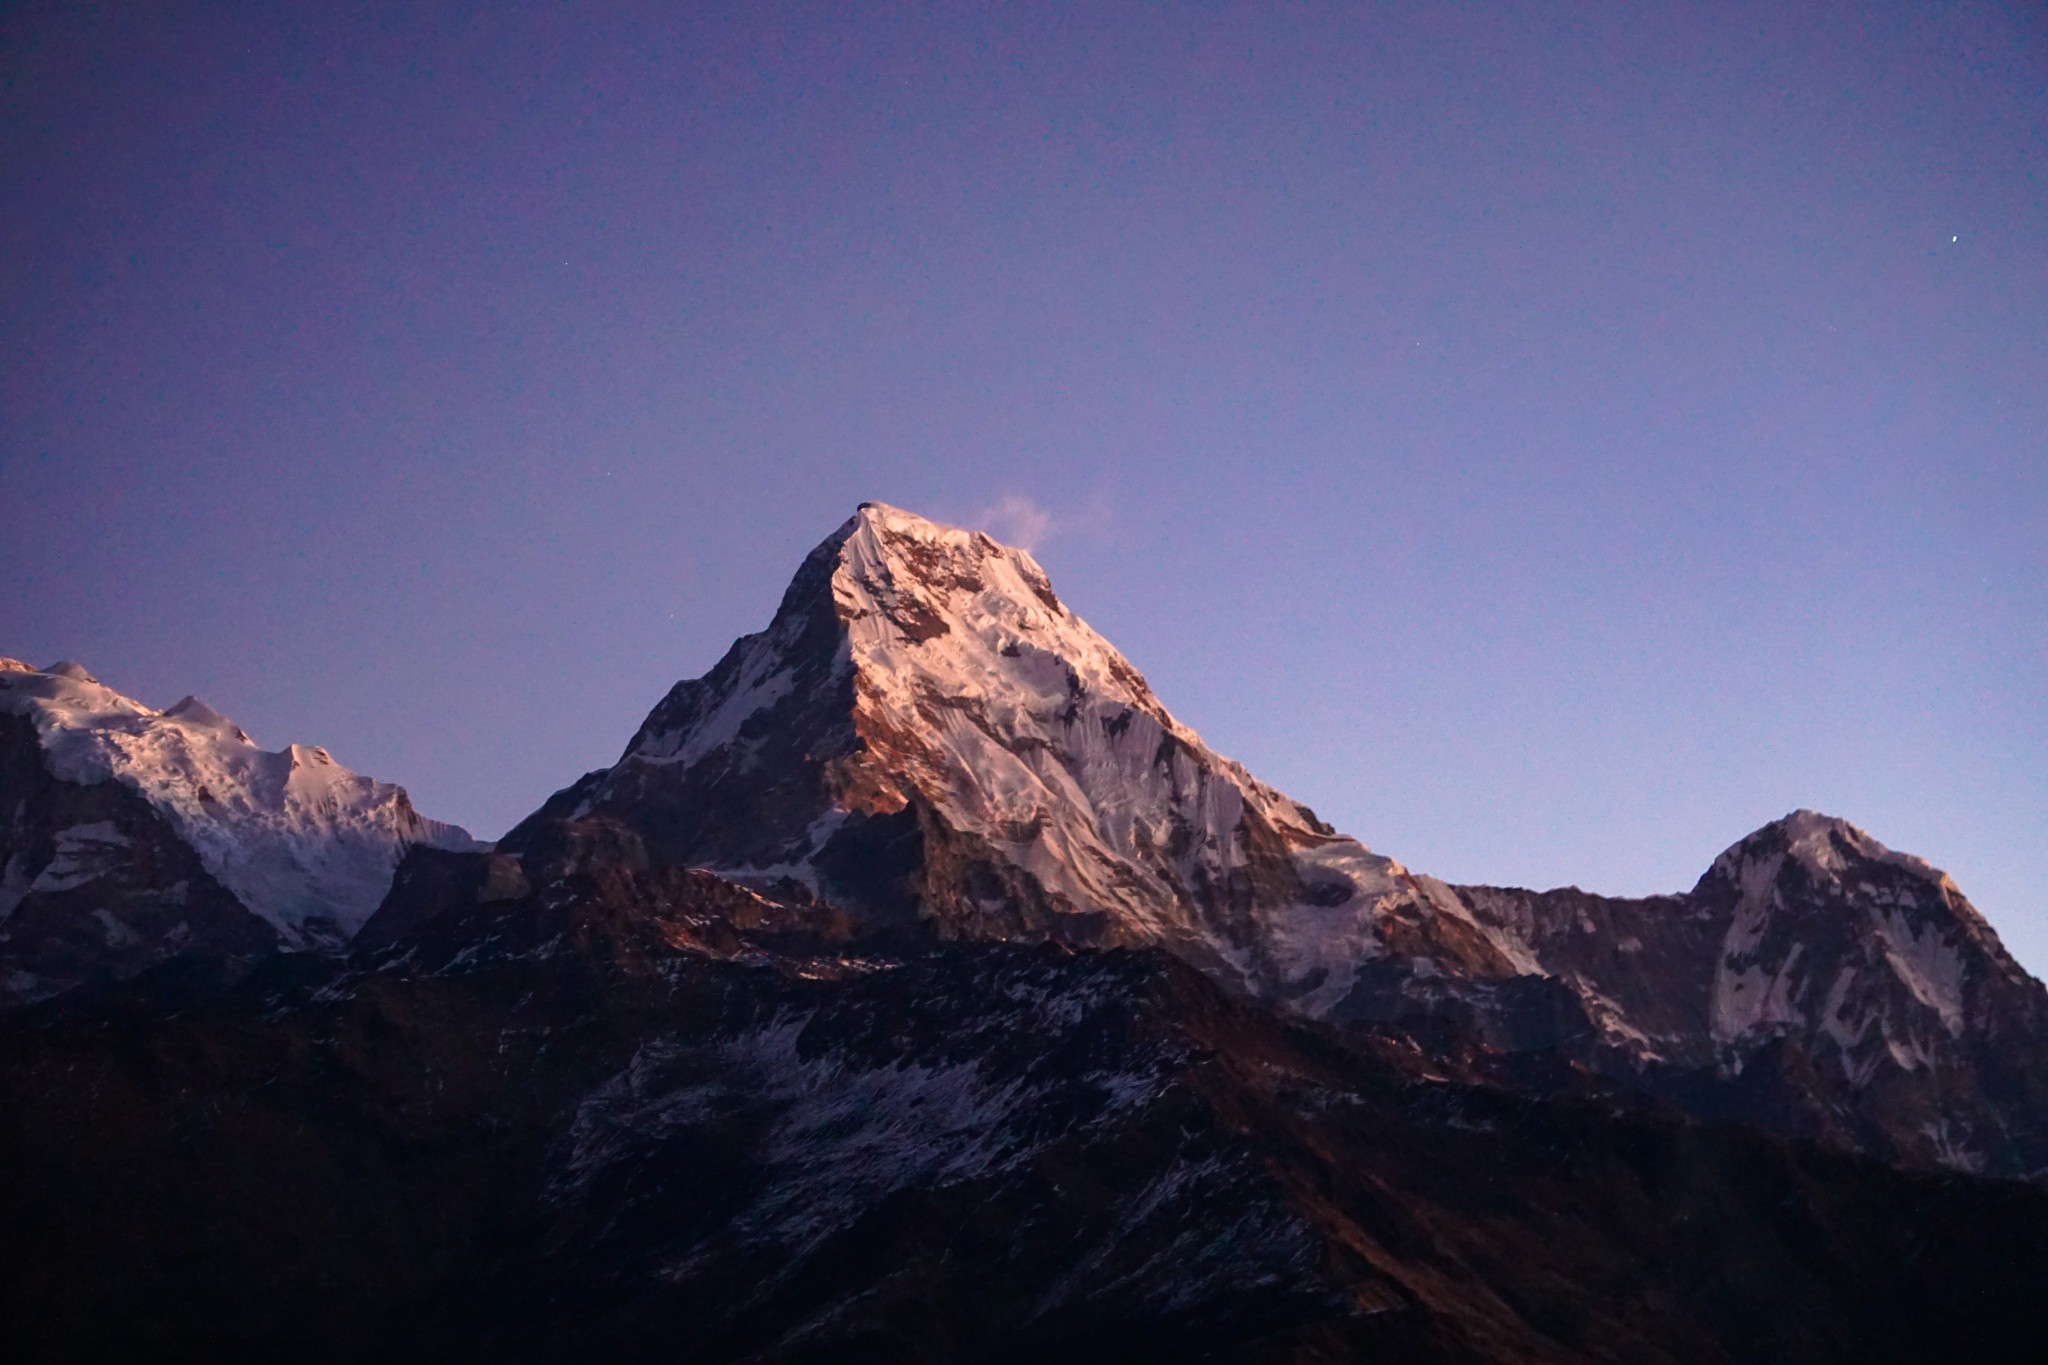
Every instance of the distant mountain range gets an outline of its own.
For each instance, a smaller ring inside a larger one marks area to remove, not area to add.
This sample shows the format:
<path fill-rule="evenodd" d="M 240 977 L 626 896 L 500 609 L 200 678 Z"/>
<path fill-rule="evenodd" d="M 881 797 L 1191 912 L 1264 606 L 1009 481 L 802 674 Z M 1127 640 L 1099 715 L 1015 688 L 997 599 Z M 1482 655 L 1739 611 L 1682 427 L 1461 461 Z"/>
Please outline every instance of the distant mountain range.
<path fill-rule="evenodd" d="M 298 745 L 271 754 L 194 698 L 157 713 L 67 664 L 0 674 L 0 1342 L 22 1360 L 121 1356 L 733 1360 L 1174 1359 L 1508 1361 L 2032 1359 L 2048 1320 L 2048 998 L 1946 875 L 1839 820 L 1801 810 L 1736 842 L 1687 893 L 1639 900 L 1446 884 L 1372 851 L 1206 747 L 1064 602 L 1027 552 L 869 503 L 805 559 L 769 626 L 658 703 L 615 764 L 572 783 L 492 847 L 415 813 L 403 793 Z"/>

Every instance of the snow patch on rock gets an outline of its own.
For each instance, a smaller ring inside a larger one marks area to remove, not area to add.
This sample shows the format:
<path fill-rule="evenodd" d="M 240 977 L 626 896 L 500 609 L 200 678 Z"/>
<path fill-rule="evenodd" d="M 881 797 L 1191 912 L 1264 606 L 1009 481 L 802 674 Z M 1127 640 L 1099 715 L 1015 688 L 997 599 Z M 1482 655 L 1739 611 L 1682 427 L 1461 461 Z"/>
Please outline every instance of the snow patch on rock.
<path fill-rule="evenodd" d="M 1873 912 L 1870 918 L 1891 970 L 1919 1003 L 1935 1013 L 1951 1036 L 1960 1036 L 1964 1026 L 1963 995 L 1965 964 L 1960 951 L 1936 923 L 1914 923 L 1895 906 L 1881 914 Z"/>

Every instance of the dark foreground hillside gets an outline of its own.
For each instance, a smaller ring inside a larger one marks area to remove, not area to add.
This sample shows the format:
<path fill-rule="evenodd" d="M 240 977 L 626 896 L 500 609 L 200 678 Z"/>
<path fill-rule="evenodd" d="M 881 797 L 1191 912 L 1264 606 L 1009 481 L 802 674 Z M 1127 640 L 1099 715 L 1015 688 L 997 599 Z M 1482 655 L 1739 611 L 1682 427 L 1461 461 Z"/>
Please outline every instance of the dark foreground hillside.
<path fill-rule="evenodd" d="M 571 874 L 535 894 L 505 860 L 417 853 L 342 974 L 311 958 L 280 958 L 226 990 L 188 966 L 0 1020 L 0 1356 L 12 1361 L 229 1360 L 1125 1361 L 1726 1362 L 2034 1360 L 2048 1332 L 2048 1192 L 2027 1184 L 1907 1172 L 1743 1129 L 1717 1128 L 1565 1078 L 1541 1100 L 1482 1079 L 1505 1061 L 1471 1050 L 1453 1080 L 1400 1041 L 1280 1020 L 1162 953 L 844 942 L 843 924 L 772 904 L 700 872 Z"/>

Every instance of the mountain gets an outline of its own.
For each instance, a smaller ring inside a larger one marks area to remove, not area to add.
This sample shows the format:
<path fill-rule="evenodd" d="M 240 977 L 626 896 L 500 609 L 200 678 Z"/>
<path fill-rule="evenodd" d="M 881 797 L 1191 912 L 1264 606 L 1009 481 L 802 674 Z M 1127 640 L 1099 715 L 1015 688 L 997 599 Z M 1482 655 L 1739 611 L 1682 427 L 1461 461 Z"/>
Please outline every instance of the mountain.
<path fill-rule="evenodd" d="M 416 848 L 346 959 L 276 954 L 237 982 L 79 991 L 0 1018 L 0 1350 L 9 1360 L 392 1360 L 806 1362 L 1116 1360 L 1503 1362 L 2032 1361 L 2048 1316 L 2048 1191 L 2028 1184 L 1913 1173 L 1749 1130 L 1706 1125 L 1556 1066 L 1505 1085 L 1500 1055 L 1426 1059 L 1400 1034 L 1337 1030 L 1260 1006 L 1158 949 L 1085 951 L 969 940 L 878 948 L 849 916 L 763 896 L 700 870 L 629 867 L 588 847 L 541 859 Z"/>
<path fill-rule="evenodd" d="M 1578 893 L 1459 887 L 1472 914 L 1523 943 L 1547 976 L 1565 986 L 1599 1029 L 1599 1046 L 1588 1055 L 1601 1069 L 1718 1117 L 1738 1118 L 1915 1164 L 2014 1175 L 2048 1174 L 2048 992 L 2009 956 L 1992 929 L 1947 875 L 1917 857 L 1896 853 L 1848 822 L 1800 810 L 1746 837 L 1719 856 L 1690 893 L 1635 901 Z"/>
<path fill-rule="evenodd" d="M 191 696 L 160 712 L 114 691 L 70 661 L 38 671 L 13 659 L 0 659 L 0 811 L 9 815 L 0 832 L 0 1005 L 43 998 L 102 975 L 127 976 L 173 955 L 243 962 L 268 951 L 337 948 L 362 926 L 385 896 L 401 854 L 415 844 L 463 850 L 475 844 L 460 828 L 419 817 L 402 789 L 350 772 L 317 746 L 266 752 L 230 721 Z"/>
<path fill-rule="evenodd" d="M 1801 811 L 1738 842 L 1686 895 L 1634 900 L 1446 884 L 1373 852 L 1213 751 L 1168 712 L 1135 668 L 1063 603 L 1029 553 L 870 502 L 806 558 L 766 631 L 740 639 L 705 677 L 678 683 L 650 714 L 614 766 L 587 775 L 506 836 L 508 852 L 543 853 L 566 840 L 663 867 L 700 867 L 774 895 L 837 907 L 873 933 L 1165 948 L 1235 989 L 1310 1017 L 1566 1054 L 1582 1066 L 1720 1118 L 1741 1118 L 1907 1163 L 2020 1175 L 2048 1170 L 2048 999 L 1946 876 L 1842 822 Z"/>
<path fill-rule="evenodd" d="M 1175 1359 L 1452 1363 L 2034 1361 L 2048 1327 L 2048 1009 L 1951 880 L 1844 822 L 1801 810 L 1737 842 L 1687 893 L 1640 899 L 1445 884 L 1371 851 L 1206 747 L 1057 595 L 1029 554 L 871 503 L 806 559 L 769 626 L 660 701 L 616 762 L 558 793 L 494 847 L 416 816 L 402 793 L 297 747 L 269 754 L 197 701 L 154 712 L 67 666 L 0 670 L 0 965 L 12 994 L 0 1016 L 0 1356 L 10 1360 L 985 1361 Z"/>
<path fill-rule="evenodd" d="M 1343 1009 L 1363 964 L 1395 953 L 1490 977 L 1535 970 L 1512 936 L 1493 932 L 1446 886 L 1374 853 L 1209 749 L 1161 704 L 1137 670 L 1061 602 L 1029 553 L 871 502 L 807 557 L 766 631 L 740 639 L 706 677 L 677 684 L 647 718 L 617 763 L 559 793 L 502 841 L 511 852 L 543 848 L 569 826 L 601 824 L 628 831 L 658 865 L 701 866 L 733 879 L 842 906 L 876 927 L 923 924 L 948 937 L 1045 939 L 1082 946 L 1161 944 L 1230 985 L 1319 1016 Z"/>

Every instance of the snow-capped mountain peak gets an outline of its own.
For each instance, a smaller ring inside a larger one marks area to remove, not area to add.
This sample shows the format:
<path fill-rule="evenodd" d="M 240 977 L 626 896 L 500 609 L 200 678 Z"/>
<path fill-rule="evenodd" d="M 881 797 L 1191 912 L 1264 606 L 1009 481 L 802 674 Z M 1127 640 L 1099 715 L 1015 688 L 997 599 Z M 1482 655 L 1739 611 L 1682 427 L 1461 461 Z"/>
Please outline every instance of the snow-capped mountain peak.
<path fill-rule="evenodd" d="M 161 713 L 167 718 L 175 720 L 189 728 L 211 731 L 240 744 L 253 745 L 254 741 L 245 731 L 195 696 L 188 695 Z"/>
<path fill-rule="evenodd" d="M 351 772 L 319 748 L 294 745 L 266 752 L 228 718 L 191 696 L 160 712 L 106 686 L 69 660 L 40 671 L 10 660 L 0 663 L 0 712 L 31 724 L 49 776 L 83 788 L 114 782 L 142 796 L 197 853 L 204 867 L 248 909 L 275 928 L 285 946 L 306 947 L 343 942 L 372 914 L 388 889 L 397 859 L 413 843 L 460 850 L 476 846 L 465 830 L 418 816 L 402 788 Z"/>
<path fill-rule="evenodd" d="M 741 639 L 705 677 L 679 684 L 654 710 L 618 762 L 559 795 L 535 820 L 604 816 L 636 829 L 658 860 L 703 866 L 755 883 L 797 883 L 824 899 L 915 913 L 952 934 L 1166 944 L 1224 977 L 1322 1013 L 1344 1000 L 1362 963 L 1392 953 L 1429 956 L 1496 973 L 1516 970 L 1512 941 L 1479 928 L 1448 889 L 1333 831 L 1311 812 L 1212 751 L 1165 709 L 1136 668 L 1062 602 L 1030 553 L 878 503 L 867 503 L 805 560 L 767 631 Z"/>
<path fill-rule="evenodd" d="M 1970 1003 L 1993 977 L 2001 988 L 2027 981 L 1992 930 L 1946 874 L 1920 858 L 1894 851 L 1848 821 L 1801 809 L 1758 830 L 1723 853 L 1702 878 L 1694 896 L 1727 908 L 1728 923 L 1715 985 L 1713 1034 L 1725 1044 L 1763 1030 L 1820 1027 L 1846 1049 L 1879 1034 L 1892 1041 L 1891 1059 L 1908 1068 L 1925 1064 L 1933 1044 L 1927 1027 L 1953 1038 L 1965 1031 Z"/>
<path fill-rule="evenodd" d="M 806 558 L 766 631 L 740 639 L 704 677 L 677 683 L 615 763 L 560 793 L 504 841 L 510 853 L 631 858 L 708 870 L 780 899 L 821 902 L 873 928 L 920 926 L 946 937 L 1164 946 L 1236 988 L 1339 1023 L 1434 1017 L 1500 1048 L 1567 1048 L 1589 1065 L 1631 1079 L 1709 1076 L 1759 1087 L 1782 1046 L 1818 1076 L 1786 1084 L 1880 1116 L 1855 1138 L 1933 1164 L 2024 1163 L 2032 1143 L 1992 1136 L 2013 1112 L 2015 1086 L 1983 1070 L 1981 1109 L 1938 1128 L 1936 1078 L 1975 1077 L 1984 1038 L 2048 1036 L 2040 987 L 2019 970 L 1946 876 L 1841 820 L 1800 810 L 1736 843 L 1687 894 L 1622 902 L 1578 892 L 1447 886 L 1368 849 L 1214 751 L 1169 712 L 1135 667 L 1062 601 L 1031 554 L 882 505 L 868 504 Z"/>
<path fill-rule="evenodd" d="M 955 695 L 1038 697 L 1061 704 L 1075 688 L 1139 709 L 1173 724 L 1143 679 L 1113 647 L 1059 601 L 1046 574 L 1027 551 L 1001 545 L 985 534 L 947 527 L 883 504 L 868 503 L 849 524 L 832 587 L 855 663 L 880 693 L 914 678 Z"/>
<path fill-rule="evenodd" d="M 1845 872 L 1860 861 L 1894 865 L 1935 884 L 1945 880 L 1945 875 L 1921 858 L 1891 850 L 1850 821 L 1802 808 L 1758 829 L 1724 851 L 1711 866 L 1706 878 L 1742 878 L 1744 866 L 1755 868 L 1772 859 L 1791 859 L 1815 877 L 1837 884 Z"/>

